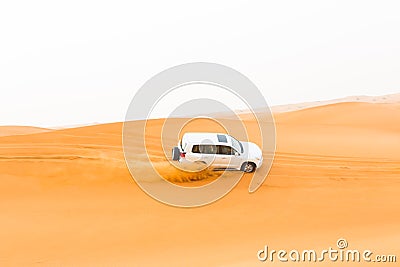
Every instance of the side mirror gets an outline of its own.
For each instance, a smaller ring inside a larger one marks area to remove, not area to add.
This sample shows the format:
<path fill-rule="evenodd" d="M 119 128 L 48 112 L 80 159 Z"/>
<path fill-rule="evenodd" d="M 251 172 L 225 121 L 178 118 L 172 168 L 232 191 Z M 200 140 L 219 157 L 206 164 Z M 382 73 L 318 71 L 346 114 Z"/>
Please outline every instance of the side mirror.
<path fill-rule="evenodd" d="M 236 150 L 234 153 L 235 156 L 239 156 L 240 155 Z"/>

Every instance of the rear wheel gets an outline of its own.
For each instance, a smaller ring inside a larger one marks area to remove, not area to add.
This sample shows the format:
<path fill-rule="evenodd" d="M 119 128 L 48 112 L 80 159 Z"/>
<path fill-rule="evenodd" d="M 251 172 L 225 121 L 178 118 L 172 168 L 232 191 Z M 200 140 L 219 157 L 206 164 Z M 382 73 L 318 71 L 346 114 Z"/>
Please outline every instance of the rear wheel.
<path fill-rule="evenodd" d="M 256 167 L 256 165 L 252 162 L 246 162 L 244 163 L 243 164 L 241 170 L 246 173 L 251 173 L 255 171 Z"/>
<path fill-rule="evenodd" d="M 172 160 L 174 161 L 178 161 L 180 157 L 180 152 L 181 154 L 179 147 L 177 146 L 173 148 L 172 151 Z"/>

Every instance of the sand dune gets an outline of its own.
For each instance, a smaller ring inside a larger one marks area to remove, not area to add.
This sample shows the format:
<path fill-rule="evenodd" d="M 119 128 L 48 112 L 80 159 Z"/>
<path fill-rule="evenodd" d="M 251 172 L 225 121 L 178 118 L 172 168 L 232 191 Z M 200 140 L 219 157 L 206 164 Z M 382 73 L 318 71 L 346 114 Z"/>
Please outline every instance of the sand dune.
<path fill-rule="evenodd" d="M 42 128 L 38 127 L 26 126 L 0 126 L 0 136 L 4 136 L 21 135 L 29 134 L 40 133 L 44 132 L 51 131 L 51 129 Z"/>
<path fill-rule="evenodd" d="M 263 186 L 254 195 L 247 192 L 251 176 L 245 175 L 234 190 L 218 202 L 201 208 L 187 209 L 174 208 L 155 201 L 141 191 L 130 176 L 123 157 L 121 139 L 121 123 L 99 125 L 32 134 L 0 137 L 0 207 L 0 266 L 263 266 L 290 266 L 290 263 L 259 263 L 255 252 L 267 245 L 272 249 L 325 249 L 335 246 L 336 239 L 345 237 L 351 249 L 369 249 L 378 254 L 400 254 L 399 242 L 400 208 L 399 204 L 400 186 L 400 103 L 338 103 L 275 115 L 277 131 L 277 153 L 271 172 Z M 156 133 L 149 138 L 149 149 L 157 153 L 159 143 Z M 190 186 L 197 184 L 172 173 L 171 179 L 178 178 L 175 182 Z M 148 124 L 155 129 L 160 128 L 164 120 L 154 120 Z M 160 160 L 160 167 L 170 175 L 161 154 L 155 154 Z M 323 262 L 312 264 L 316 266 L 334 266 L 340 263 Z M 298 266 L 309 266 L 309 263 L 297 263 Z M 381 263 L 367 265 L 386 266 Z M 350 263 L 345 266 L 362 266 Z"/>
<path fill-rule="evenodd" d="M 277 113 L 295 111 L 315 107 L 329 105 L 329 104 L 344 103 L 350 102 L 369 103 L 392 104 L 400 104 L 400 93 L 396 93 L 398 94 L 394 94 L 379 96 L 353 96 L 337 99 L 321 101 L 308 102 L 291 104 L 282 105 L 274 106 L 271 108 L 274 113 Z"/>

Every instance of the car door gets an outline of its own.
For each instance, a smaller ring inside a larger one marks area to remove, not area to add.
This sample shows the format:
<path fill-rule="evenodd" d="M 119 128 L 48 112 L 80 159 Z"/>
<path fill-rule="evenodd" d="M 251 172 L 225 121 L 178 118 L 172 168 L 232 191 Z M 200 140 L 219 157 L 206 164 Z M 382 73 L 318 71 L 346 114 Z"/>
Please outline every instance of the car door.
<path fill-rule="evenodd" d="M 235 161 L 235 155 L 234 150 L 232 147 L 224 145 L 217 145 L 217 153 L 215 157 L 214 164 L 216 167 L 225 168 L 236 168 L 232 166 L 233 161 Z"/>
<path fill-rule="evenodd" d="M 207 144 L 197 144 L 192 146 L 191 151 L 186 154 L 186 158 L 190 161 L 195 162 L 203 162 L 207 164 L 208 165 L 214 164 L 215 158 L 217 152 L 217 148 L 215 145 Z"/>

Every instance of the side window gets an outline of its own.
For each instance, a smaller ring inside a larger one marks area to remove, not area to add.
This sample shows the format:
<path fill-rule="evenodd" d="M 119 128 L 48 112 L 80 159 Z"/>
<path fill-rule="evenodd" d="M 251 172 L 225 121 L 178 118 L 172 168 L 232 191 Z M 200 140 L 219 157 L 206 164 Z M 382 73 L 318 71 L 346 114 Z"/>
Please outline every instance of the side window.
<path fill-rule="evenodd" d="M 217 152 L 217 147 L 214 145 L 193 145 L 192 149 L 192 153 L 210 154 L 216 154 Z"/>
<path fill-rule="evenodd" d="M 200 153 L 199 146 L 200 145 L 193 145 L 192 149 L 192 153 Z"/>
<path fill-rule="evenodd" d="M 229 146 L 218 145 L 217 148 L 218 150 L 218 154 L 227 155 L 234 155 L 234 150 Z"/>
<path fill-rule="evenodd" d="M 214 145 L 199 145 L 200 147 L 200 153 L 205 154 L 216 154 L 217 152 L 217 147 Z"/>

